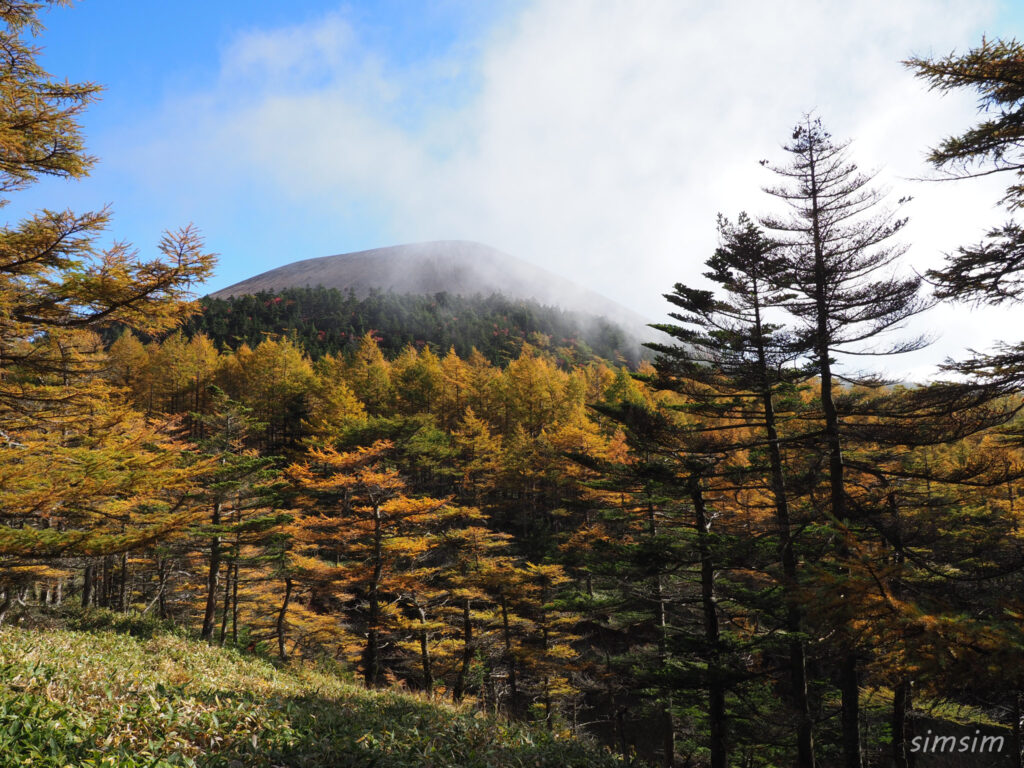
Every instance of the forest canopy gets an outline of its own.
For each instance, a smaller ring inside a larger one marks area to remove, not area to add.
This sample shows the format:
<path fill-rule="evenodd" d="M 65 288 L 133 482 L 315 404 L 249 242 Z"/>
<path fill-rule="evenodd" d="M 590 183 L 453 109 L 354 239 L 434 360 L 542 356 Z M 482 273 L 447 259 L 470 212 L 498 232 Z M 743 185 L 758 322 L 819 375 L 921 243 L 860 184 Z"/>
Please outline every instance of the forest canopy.
<path fill-rule="evenodd" d="M 549 348 L 570 362 L 597 357 L 637 364 L 644 351 L 639 342 L 612 321 L 522 299 L 512 299 L 496 294 L 487 297 L 442 293 L 428 295 L 373 292 L 363 298 L 331 288 L 286 288 L 276 293 L 267 292 L 223 298 L 207 297 L 200 301 L 201 311 L 183 326 L 186 334 L 204 333 L 219 347 L 237 348 L 242 342 L 254 346 L 269 334 L 291 338 L 316 360 L 326 354 L 351 353 L 365 334 L 372 333 L 386 355 L 394 356 L 409 344 L 422 348 L 427 345 L 441 355 L 453 347 L 459 355 L 467 356 L 474 348 L 493 362 L 507 362 L 516 356 L 523 342 Z"/>

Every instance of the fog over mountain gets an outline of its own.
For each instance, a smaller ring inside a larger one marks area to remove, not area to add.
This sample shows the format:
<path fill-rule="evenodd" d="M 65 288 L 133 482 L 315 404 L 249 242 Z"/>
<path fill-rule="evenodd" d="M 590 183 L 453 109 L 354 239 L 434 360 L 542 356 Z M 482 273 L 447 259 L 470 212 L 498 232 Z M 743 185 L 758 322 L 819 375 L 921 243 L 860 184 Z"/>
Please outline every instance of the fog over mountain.
<path fill-rule="evenodd" d="M 606 297 L 584 288 L 561 276 L 481 243 L 455 240 L 406 244 L 298 261 L 257 275 L 211 294 L 214 299 L 283 289 L 320 286 L 353 292 L 362 298 L 375 289 L 393 293 L 432 294 L 443 292 L 466 296 L 500 294 L 509 298 L 531 300 L 592 317 L 602 317 L 620 326 L 632 336 L 644 340 L 657 333 L 646 327 L 647 319 Z"/>

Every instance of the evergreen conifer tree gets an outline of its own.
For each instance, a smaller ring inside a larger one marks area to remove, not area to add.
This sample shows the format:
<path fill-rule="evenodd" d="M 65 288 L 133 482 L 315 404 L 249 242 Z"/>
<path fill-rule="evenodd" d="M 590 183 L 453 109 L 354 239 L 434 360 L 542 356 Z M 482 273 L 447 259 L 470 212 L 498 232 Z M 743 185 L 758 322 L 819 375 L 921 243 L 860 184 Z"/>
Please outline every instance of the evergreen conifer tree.
<path fill-rule="evenodd" d="M 835 143 L 819 121 L 808 114 L 795 128 L 790 142 L 783 147 L 790 157 L 788 164 L 768 166 L 784 180 L 782 185 L 765 190 L 786 203 L 790 215 L 765 219 L 764 224 L 779 242 L 779 252 L 785 259 L 785 285 L 793 294 L 785 306 L 799 324 L 796 330 L 798 347 L 806 348 L 819 381 L 817 404 L 823 429 L 810 447 L 819 447 L 827 462 L 828 499 L 816 509 L 835 525 L 840 559 L 850 554 L 851 523 L 864 520 L 868 510 L 850 494 L 854 483 L 844 452 L 852 438 L 852 414 L 840 412 L 838 380 L 855 381 L 857 373 L 836 377 L 838 353 L 879 356 L 919 350 L 927 341 L 918 337 L 886 344 L 884 336 L 929 306 L 920 295 L 920 278 L 895 275 L 895 264 L 905 249 L 892 240 L 907 222 L 883 206 L 883 193 L 872 186 L 873 179 L 849 160 L 846 143 Z M 859 703 L 859 654 L 854 636 L 849 636 L 840 662 L 839 683 L 842 696 L 842 740 L 845 768 L 862 768 Z M 859 376 L 863 383 L 881 383 L 876 377 Z"/>
<path fill-rule="evenodd" d="M 789 635 L 789 693 L 796 720 L 798 764 L 802 768 L 814 766 L 814 750 L 808 696 L 806 652 L 803 636 L 802 610 L 798 600 L 798 555 L 794 541 L 791 494 L 784 469 L 779 420 L 794 422 L 795 387 L 811 375 L 806 365 L 797 364 L 803 352 L 793 332 L 771 321 L 791 295 L 781 290 L 789 266 L 776 247 L 744 213 L 735 224 L 719 217 L 720 246 L 708 260 L 705 275 L 715 286 L 717 293 L 680 284 L 666 298 L 679 309 L 670 316 L 679 323 L 654 326 L 677 340 L 678 344 L 648 344 L 657 354 L 652 385 L 685 395 L 685 411 L 699 419 L 700 429 L 714 431 L 718 425 L 722 451 L 752 457 L 738 482 L 770 497 L 775 517 L 782 589 L 786 599 L 784 627 Z"/>
<path fill-rule="evenodd" d="M 960 247 L 947 257 L 946 266 L 926 273 L 940 299 L 1001 305 L 1024 301 L 1024 228 L 1013 217 L 1024 205 L 1024 45 L 1014 40 L 982 40 L 980 45 L 964 53 L 935 58 L 915 57 L 903 62 L 933 90 L 944 92 L 967 90 L 976 92 L 983 119 L 962 133 L 942 139 L 928 154 L 928 161 L 950 179 L 1003 174 L 1011 178 L 1001 202 L 1011 216 L 1006 223 L 989 231 L 981 243 Z M 1014 339 L 1001 343 L 994 352 L 974 354 L 965 360 L 948 363 L 945 369 L 969 376 L 983 396 L 993 397 L 1017 390 L 1024 379 L 1024 342 Z"/>

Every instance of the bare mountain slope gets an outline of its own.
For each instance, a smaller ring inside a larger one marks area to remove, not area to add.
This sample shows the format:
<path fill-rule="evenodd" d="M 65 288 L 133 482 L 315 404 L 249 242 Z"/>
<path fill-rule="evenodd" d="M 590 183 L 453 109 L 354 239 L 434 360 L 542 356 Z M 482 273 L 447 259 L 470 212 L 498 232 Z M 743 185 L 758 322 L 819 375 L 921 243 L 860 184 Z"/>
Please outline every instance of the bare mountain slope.
<path fill-rule="evenodd" d="M 283 289 L 321 286 L 354 292 L 362 298 L 374 289 L 398 293 L 431 294 L 442 292 L 466 296 L 499 294 L 516 299 L 528 299 L 587 315 L 607 318 L 637 338 L 647 338 L 651 333 L 643 317 L 607 298 L 546 270 L 482 244 L 468 241 L 437 241 L 394 246 L 299 261 L 268 271 L 213 293 L 212 297 L 219 298 Z"/>

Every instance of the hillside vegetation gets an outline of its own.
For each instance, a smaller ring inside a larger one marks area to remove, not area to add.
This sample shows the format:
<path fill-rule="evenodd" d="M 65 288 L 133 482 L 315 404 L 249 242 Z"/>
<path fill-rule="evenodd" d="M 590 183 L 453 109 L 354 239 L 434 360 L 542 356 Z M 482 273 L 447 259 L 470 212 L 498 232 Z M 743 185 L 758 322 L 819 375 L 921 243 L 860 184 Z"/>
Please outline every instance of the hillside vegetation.
<path fill-rule="evenodd" d="M 355 351 L 362 336 L 371 332 L 387 356 L 398 355 L 407 345 L 428 346 L 443 354 L 453 347 L 460 356 L 468 356 L 474 348 L 495 364 L 513 360 L 525 341 L 555 351 L 563 360 L 577 362 L 599 357 L 636 364 L 641 356 L 641 344 L 613 322 L 525 299 L 513 299 L 498 294 L 466 296 L 444 293 L 426 295 L 373 292 L 364 297 L 330 288 L 312 288 L 292 288 L 223 298 L 207 297 L 201 301 L 202 312 L 191 319 L 184 328 L 187 335 L 203 333 L 222 348 L 236 349 L 243 343 L 254 346 L 271 334 L 293 338 L 314 360 L 328 354 Z"/>
<path fill-rule="evenodd" d="M 397 691 L 369 691 L 345 681 L 326 668 L 300 663 L 279 669 L 268 662 L 164 632 L 149 633 L 143 623 L 143 638 L 109 631 L 34 630 L 11 628 L 0 630 L 0 758 L 3 766 L 116 766 L 123 768 L 170 766 L 306 766 L 377 766 L 381 768 L 505 766 L 596 767 L 622 765 L 607 753 L 571 740 L 560 740 L 548 731 L 519 726 Z"/>
<path fill-rule="evenodd" d="M 224 298 L 315 286 L 337 289 L 364 298 L 374 292 L 431 296 L 441 293 L 466 297 L 500 295 L 512 301 L 524 300 L 589 316 L 605 317 L 634 333 L 646 333 L 646 320 L 624 306 L 575 282 L 583 275 L 563 276 L 479 242 L 448 240 L 402 244 L 292 262 L 251 277 L 214 293 L 213 297 Z"/>

